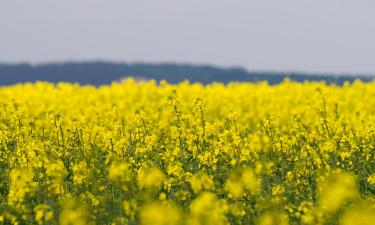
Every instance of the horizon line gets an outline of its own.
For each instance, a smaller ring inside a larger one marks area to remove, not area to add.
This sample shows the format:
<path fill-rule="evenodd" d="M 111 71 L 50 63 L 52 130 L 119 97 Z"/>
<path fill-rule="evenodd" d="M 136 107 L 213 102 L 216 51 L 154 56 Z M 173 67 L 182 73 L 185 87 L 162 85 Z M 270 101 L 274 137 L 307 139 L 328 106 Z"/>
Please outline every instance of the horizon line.
<path fill-rule="evenodd" d="M 129 62 L 117 60 L 95 59 L 90 59 L 86 60 L 69 60 L 38 62 L 34 63 L 29 61 L 11 62 L 6 62 L 0 61 L 0 66 L 13 66 L 28 65 L 32 67 L 38 67 L 50 65 L 78 64 L 93 64 L 97 63 L 106 64 L 121 65 L 138 66 L 136 65 L 153 66 L 164 66 L 168 65 L 177 66 L 200 67 L 208 67 L 216 69 L 227 70 L 242 70 L 247 73 L 262 73 L 288 75 L 286 74 L 292 75 L 299 74 L 315 76 L 333 76 L 338 77 L 343 76 L 358 77 L 375 77 L 375 73 L 363 73 L 341 72 L 313 72 L 301 70 L 290 70 L 256 69 L 252 70 L 240 65 L 226 66 L 207 63 L 201 63 L 179 62 L 168 61 L 160 62 L 155 62 L 137 61 Z"/>

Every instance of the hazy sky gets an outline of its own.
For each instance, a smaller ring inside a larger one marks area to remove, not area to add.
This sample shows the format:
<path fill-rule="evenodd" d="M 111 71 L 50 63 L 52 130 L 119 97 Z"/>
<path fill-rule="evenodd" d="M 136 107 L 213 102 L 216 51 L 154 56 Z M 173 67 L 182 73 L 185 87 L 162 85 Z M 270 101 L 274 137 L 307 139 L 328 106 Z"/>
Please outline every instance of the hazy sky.
<path fill-rule="evenodd" d="M 375 73 L 375 0 L 369 0 L 228 0 L 72 0 L 0 0 L 0 62 L 30 62 L 34 63 L 101 59 L 125 62 L 168 62 L 210 64 L 222 66 L 242 66 L 248 69 L 320 72 L 328 72 Z"/>

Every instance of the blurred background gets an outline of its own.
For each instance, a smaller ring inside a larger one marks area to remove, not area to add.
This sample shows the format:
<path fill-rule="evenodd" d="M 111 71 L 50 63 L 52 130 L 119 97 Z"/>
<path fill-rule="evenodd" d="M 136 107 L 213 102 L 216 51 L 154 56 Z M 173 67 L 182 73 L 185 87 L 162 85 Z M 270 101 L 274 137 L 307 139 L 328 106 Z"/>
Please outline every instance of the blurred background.
<path fill-rule="evenodd" d="M 184 1 L 168 0 L 138 1 L 122 0 L 69 0 L 59 1 L 37 0 L 1 0 L 0 5 L 0 86 L 22 82 L 41 80 L 56 82 L 64 81 L 98 85 L 110 83 L 131 75 L 138 79 L 146 79 L 167 80 L 173 84 L 186 80 L 205 83 L 218 82 L 266 80 L 271 83 L 278 83 L 286 77 L 299 81 L 306 80 L 323 80 L 340 84 L 346 80 L 351 81 L 357 78 L 366 81 L 371 80 L 375 71 L 375 22 L 375 0 L 286 0 L 280 1 L 272 0 L 194 0 Z"/>

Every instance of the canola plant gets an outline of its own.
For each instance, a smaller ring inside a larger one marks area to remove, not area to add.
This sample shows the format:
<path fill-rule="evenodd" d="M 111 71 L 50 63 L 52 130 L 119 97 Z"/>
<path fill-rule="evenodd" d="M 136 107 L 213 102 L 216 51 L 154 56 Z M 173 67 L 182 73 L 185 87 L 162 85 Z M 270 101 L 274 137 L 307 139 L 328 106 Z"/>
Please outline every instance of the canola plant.
<path fill-rule="evenodd" d="M 245 224 L 267 225 L 302 224 L 327 224 L 360 225 L 375 224 L 375 82 L 367 83 L 356 82 L 339 86 L 322 83 L 297 83 L 286 80 L 279 85 L 271 86 L 266 83 L 241 83 L 200 85 L 186 82 L 176 85 L 151 81 L 143 82 L 127 79 L 120 83 L 97 87 L 63 83 L 55 84 L 48 83 L 22 84 L 0 88 L 0 224 L 78 224 L 205 225 Z"/>

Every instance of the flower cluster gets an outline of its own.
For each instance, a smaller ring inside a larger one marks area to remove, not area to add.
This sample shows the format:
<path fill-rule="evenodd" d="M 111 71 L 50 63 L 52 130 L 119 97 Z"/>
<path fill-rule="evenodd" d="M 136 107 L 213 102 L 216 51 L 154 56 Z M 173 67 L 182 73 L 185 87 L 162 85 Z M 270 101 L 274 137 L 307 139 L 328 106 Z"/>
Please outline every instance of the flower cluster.
<path fill-rule="evenodd" d="M 157 225 L 284 224 L 373 224 L 375 211 L 375 83 L 349 82 L 342 86 L 328 85 L 322 82 L 296 83 L 287 80 L 273 87 L 266 83 L 196 84 L 186 82 L 174 85 L 152 81 L 142 82 L 127 79 L 120 83 L 96 87 L 64 83 L 54 84 L 42 82 L 0 87 L 0 224 L 126 224 Z"/>

